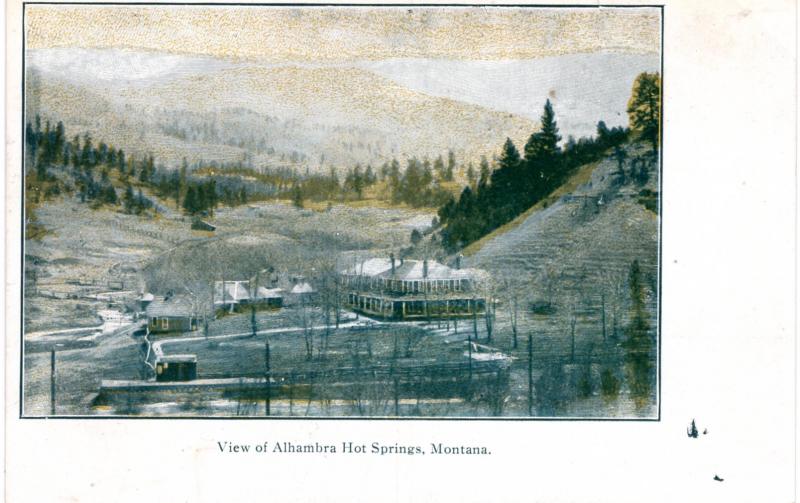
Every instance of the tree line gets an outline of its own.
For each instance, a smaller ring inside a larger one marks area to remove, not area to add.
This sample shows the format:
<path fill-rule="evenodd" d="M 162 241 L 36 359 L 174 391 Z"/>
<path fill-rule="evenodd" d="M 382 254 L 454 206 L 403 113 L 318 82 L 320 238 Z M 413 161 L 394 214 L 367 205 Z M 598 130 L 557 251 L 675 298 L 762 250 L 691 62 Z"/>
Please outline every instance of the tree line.
<path fill-rule="evenodd" d="M 115 205 L 122 204 L 126 212 L 138 214 L 153 206 L 153 202 L 143 196 L 140 188 L 135 194 L 130 183 L 130 178 L 147 181 L 155 169 L 153 156 L 145 157 L 138 161 L 131 156 L 127 158 L 123 149 L 117 149 L 101 141 L 96 146 L 90 134 L 76 135 L 70 140 L 66 139 L 64 124 L 59 120 L 53 128 L 50 121 L 46 121 L 43 129 L 40 116 L 36 115 L 34 123 L 27 122 L 25 134 L 26 161 L 35 168 L 31 176 L 26 176 L 26 187 L 35 195 L 34 203 L 42 196 L 46 198 L 58 195 L 63 192 L 70 193 L 76 192 L 81 201 L 89 203 L 94 209 L 104 204 Z M 119 178 L 126 188 L 120 197 L 109 176 L 112 169 L 120 171 Z M 49 168 L 57 168 L 65 176 L 56 176 Z"/>
<path fill-rule="evenodd" d="M 439 219 L 443 227 L 441 232 L 443 245 L 451 251 L 464 247 L 514 219 L 529 208 L 548 196 L 571 176 L 578 167 L 598 160 L 611 148 L 619 146 L 628 140 L 632 132 L 639 139 L 651 142 L 654 152 L 658 148 L 660 125 L 660 77 L 658 73 L 642 73 L 636 79 L 628 106 L 630 128 L 617 127 L 609 129 L 603 121 L 598 122 L 596 136 L 576 140 L 569 138 L 562 148 L 559 143 L 561 139 L 552 105 L 548 99 L 544 106 L 540 129 L 529 137 L 521 154 L 510 138 L 506 139 L 494 170 L 489 173 L 488 166 L 482 164 L 480 177 L 476 183 L 465 186 L 458 199 L 450 196 L 438 210 Z M 476 179 L 473 171 L 471 179 Z"/>

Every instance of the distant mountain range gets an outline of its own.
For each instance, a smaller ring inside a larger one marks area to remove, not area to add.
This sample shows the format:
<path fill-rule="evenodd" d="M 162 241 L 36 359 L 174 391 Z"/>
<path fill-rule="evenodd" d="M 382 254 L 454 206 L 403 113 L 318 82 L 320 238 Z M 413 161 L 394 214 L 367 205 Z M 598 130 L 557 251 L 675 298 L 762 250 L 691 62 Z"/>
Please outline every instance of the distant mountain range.
<path fill-rule="evenodd" d="M 477 161 L 481 155 L 493 156 L 508 136 L 520 146 L 535 129 L 545 98 L 553 100 L 563 136 L 592 134 L 597 120 L 604 119 L 610 127 L 628 122 L 624 110 L 635 74 L 658 69 L 657 56 L 603 53 L 567 56 L 517 62 L 403 60 L 317 65 L 287 63 L 279 65 L 123 50 L 64 49 L 28 50 L 26 80 L 26 114 L 64 121 L 68 136 L 89 131 L 95 138 L 139 154 L 151 152 L 164 164 L 177 166 L 182 158 L 192 161 L 240 162 L 251 166 L 292 167 L 314 171 L 333 165 L 344 167 L 357 163 L 378 165 L 393 158 L 445 156 L 453 148 L 459 161 Z"/>

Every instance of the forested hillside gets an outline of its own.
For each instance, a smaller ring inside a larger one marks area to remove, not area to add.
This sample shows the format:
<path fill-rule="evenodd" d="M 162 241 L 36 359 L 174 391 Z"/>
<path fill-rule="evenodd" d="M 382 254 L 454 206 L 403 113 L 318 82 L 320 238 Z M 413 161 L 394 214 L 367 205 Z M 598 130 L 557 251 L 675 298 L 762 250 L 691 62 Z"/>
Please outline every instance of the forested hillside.
<path fill-rule="evenodd" d="M 630 127 L 608 129 L 603 121 L 598 122 L 596 136 L 575 141 L 572 137 L 562 146 L 554 110 L 549 100 L 545 103 L 540 129 L 529 137 L 521 154 L 510 138 L 506 139 L 496 167 L 491 173 L 484 168 L 477 183 L 464 188 L 458 199 L 450 198 L 439 210 L 442 241 L 447 250 L 454 251 L 464 247 L 510 221 L 555 191 L 581 166 L 597 161 L 612 150 L 620 157 L 626 155 L 620 146 L 631 138 L 644 140 L 651 143 L 654 153 L 658 146 L 660 94 L 660 78 L 658 74 L 643 73 L 636 79 L 628 108 Z"/>

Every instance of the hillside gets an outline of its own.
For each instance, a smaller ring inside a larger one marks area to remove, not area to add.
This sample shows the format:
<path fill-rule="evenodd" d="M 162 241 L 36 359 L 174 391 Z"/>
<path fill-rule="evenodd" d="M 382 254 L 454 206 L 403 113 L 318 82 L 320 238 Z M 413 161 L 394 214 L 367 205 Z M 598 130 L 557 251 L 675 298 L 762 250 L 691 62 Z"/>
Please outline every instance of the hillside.
<path fill-rule="evenodd" d="M 628 158 L 625 164 L 626 180 L 621 180 L 616 159 L 609 155 L 597 163 L 580 169 L 555 195 L 465 250 L 466 266 L 484 268 L 493 274 L 500 285 L 501 306 L 497 324 L 506 325 L 511 303 L 516 295 L 521 312 L 520 329 L 524 334 L 531 330 L 551 354 L 569 354 L 570 324 L 574 316 L 578 353 L 585 353 L 591 344 L 599 345 L 602 340 L 602 304 L 606 309 L 606 336 L 612 336 L 615 325 L 618 338 L 627 320 L 629 302 L 628 275 L 632 262 L 638 260 L 644 273 L 648 309 L 654 327 L 657 307 L 659 226 L 657 213 L 646 208 L 654 199 L 641 196 L 642 191 L 658 191 L 658 163 L 647 165 L 648 179 L 643 186 L 631 180 L 632 159 L 649 156 L 647 146 L 635 144 L 624 147 Z M 534 304 L 541 306 L 550 303 L 554 313 L 548 316 L 534 315 L 531 309 Z"/>
<path fill-rule="evenodd" d="M 183 68 L 176 72 L 141 82 L 70 78 L 68 73 L 53 72 L 48 59 L 28 69 L 26 86 L 27 114 L 64 121 L 69 136 L 87 131 L 115 145 L 125 145 L 133 154 L 151 152 L 168 165 L 177 165 L 181 159 L 251 163 L 255 166 L 290 166 L 314 170 L 331 165 L 379 164 L 394 157 L 437 157 L 452 148 L 460 161 L 478 160 L 481 155 L 491 156 L 497 151 L 498 138 L 510 137 L 521 143 L 536 129 L 533 122 L 523 117 L 443 97 L 436 97 L 404 87 L 365 69 L 345 66 L 263 65 L 247 63 Z"/>

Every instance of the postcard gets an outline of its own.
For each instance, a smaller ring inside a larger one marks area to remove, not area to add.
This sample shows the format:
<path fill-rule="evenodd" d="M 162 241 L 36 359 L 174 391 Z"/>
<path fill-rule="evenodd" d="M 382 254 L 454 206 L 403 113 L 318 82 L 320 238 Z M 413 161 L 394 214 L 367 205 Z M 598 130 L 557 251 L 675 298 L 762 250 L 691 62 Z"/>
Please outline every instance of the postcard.
<path fill-rule="evenodd" d="M 792 75 L 777 68 L 797 55 L 785 44 L 797 31 L 787 23 L 768 29 L 764 23 L 795 10 L 790 2 L 735 8 L 721 2 L 644 5 L 517 5 L 12 2 L 9 12 L 8 139 L 7 285 L 7 492 L 10 501 L 134 501 L 155 497 L 195 501 L 252 500 L 256 473 L 265 470 L 278 501 L 407 501 L 747 501 L 762 482 L 779 479 L 761 501 L 788 501 L 793 380 L 791 281 L 772 272 L 789 266 L 795 249 L 766 246 L 792 233 L 790 138 L 768 153 L 756 146 L 768 129 L 791 129 Z M 764 86 L 734 119 L 722 102 L 744 87 L 741 65 L 759 36 L 777 47 L 749 77 Z M 751 462 L 763 452 L 775 453 L 771 477 L 756 478 Z M 338 488 L 348 468 L 368 476 L 354 494 Z M 759 447 L 742 438 L 742 425 L 772 429 Z M 416 475 L 425 495 L 383 483 Z M 30 472 L 35 460 L 60 483 L 42 485 Z M 128 466 L 138 485 L 106 472 L 114 466 Z M 658 495 L 640 487 L 668 482 L 679 484 Z M 537 490 L 520 481 L 552 472 Z M 589 487 L 562 486 L 569 472 Z M 725 27 L 701 37 L 702 21 Z M 758 427 L 757 417 L 784 417 Z M 640 482 L 619 478 L 623 466 Z M 668 456 L 641 473 L 653 457 Z M 168 467 L 179 467 L 171 487 Z M 454 490 L 454 476 L 468 477 Z"/>

